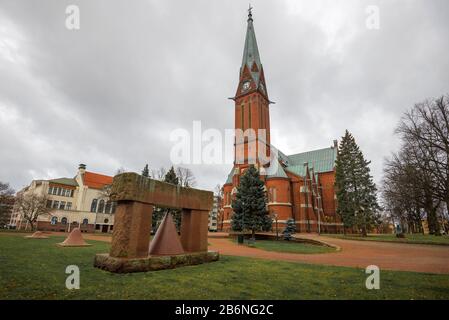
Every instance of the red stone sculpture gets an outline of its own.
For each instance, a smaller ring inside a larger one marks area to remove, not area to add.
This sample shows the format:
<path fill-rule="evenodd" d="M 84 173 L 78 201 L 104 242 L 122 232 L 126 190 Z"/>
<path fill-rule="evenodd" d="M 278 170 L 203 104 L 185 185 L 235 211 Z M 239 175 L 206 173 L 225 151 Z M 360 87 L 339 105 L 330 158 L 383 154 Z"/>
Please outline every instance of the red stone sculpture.
<path fill-rule="evenodd" d="M 150 244 L 149 255 L 176 255 L 183 254 L 184 251 L 179 238 L 173 219 L 171 213 L 167 213 L 163 219 L 155 235 Z"/>
<path fill-rule="evenodd" d="M 25 238 L 32 239 L 45 239 L 50 238 L 44 234 L 44 233 L 40 231 L 37 231 L 31 235 L 27 236 L 25 236 Z"/>
<path fill-rule="evenodd" d="M 74 228 L 68 236 L 62 243 L 58 243 L 59 246 L 70 247 L 74 247 L 91 246 L 91 244 L 86 243 L 83 238 L 81 232 L 82 231 L 78 228 Z"/>

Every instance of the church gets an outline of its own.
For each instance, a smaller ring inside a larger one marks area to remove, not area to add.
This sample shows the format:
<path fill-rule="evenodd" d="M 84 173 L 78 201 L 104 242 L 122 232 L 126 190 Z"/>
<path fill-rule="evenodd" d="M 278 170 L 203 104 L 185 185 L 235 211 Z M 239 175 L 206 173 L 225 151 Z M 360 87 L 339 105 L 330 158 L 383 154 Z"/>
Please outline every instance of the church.
<path fill-rule="evenodd" d="M 236 94 L 232 99 L 235 103 L 235 121 L 236 139 L 234 145 L 234 165 L 223 187 L 223 208 L 222 227 L 223 231 L 229 231 L 232 217 L 232 200 L 237 190 L 241 176 L 252 163 L 258 168 L 266 187 L 269 214 L 273 217 L 273 231 L 278 226 L 279 231 L 283 230 L 288 219 L 294 218 L 297 232 L 321 232 L 338 233 L 342 228 L 342 223 L 336 213 L 336 198 L 334 186 L 335 180 L 335 164 L 338 146 L 335 139 L 329 147 L 291 155 L 284 154 L 270 143 L 270 107 L 272 103 L 269 99 L 262 65 L 258 49 L 254 28 L 251 8 L 248 15 L 247 28 L 243 56 Z M 261 162 L 259 158 L 260 153 L 268 158 L 270 162 Z M 238 138 L 238 132 L 244 132 L 242 139 Z M 251 156 L 253 152 L 257 152 L 256 160 Z M 245 134 L 249 131 L 256 134 L 250 135 Z M 266 170 L 270 167 L 276 170 Z"/>

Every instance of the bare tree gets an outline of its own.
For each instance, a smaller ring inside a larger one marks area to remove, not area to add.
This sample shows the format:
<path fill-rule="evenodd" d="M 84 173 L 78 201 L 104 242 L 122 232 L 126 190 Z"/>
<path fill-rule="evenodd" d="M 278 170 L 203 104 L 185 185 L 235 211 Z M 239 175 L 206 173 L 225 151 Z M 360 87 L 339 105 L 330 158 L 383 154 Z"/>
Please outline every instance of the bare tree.
<path fill-rule="evenodd" d="M 126 169 L 123 167 L 119 167 L 116 171 L 115 175 L 116 175 L 126 172 Z"/>
<path fill-rule="evenodd" d="M 40 216 L 45 215 L 50 213 L 51 208 L 47 208 L 47 195 L 41 195 L 34 193 L 19 193 L 16 198 L 15 208 L 30 225 L 32 230 L 34 230 L 36 221 Z"/>
<path fill-rule="evenodd" d="M 177 167 L 176 170 L 176 177 L 177 175 L 179 181 L 179 185 L 185 187 L 194 187 L 196 184 L 196 180 L 193 173 L 190 169 L 182 167 Z"/>
<path fill-rule="evenodd" d="M 449 211 L 449 96 L 443 96 L 439 98 L 431 100 L 427 100 L 422 103 L 416 104 L 413 109 L 405 114 L 397 130 L 405 144 L 408 145 L 412 156 L 417 160 L 416 164 L 425 174 L 425 176 L 429 183 L 427 189 L 430 194 L 426 195 L 427 204 L 430 208 L 431 203 L 438 201 L 442 202 L 446 204 L 446 211 Z M 429 222 L 429 226 L 437 235 L 440 230 L 437 210 L 434 212 L 427 212 L 431 217 Z"/>
<path fill-rule="evenodd" d="M 441 229 L 441 222 L 449 208 L 449 96 L 442 97 L 416 104 L 412 109 L 404 114 L 396 131 L 401 136 L 402 144 L 401 151 L 390 160 L 386 162 L 383 191 L 384 200 L 393 214 L 407 222 L 408 225 L 416 225 L 418 220 L 423 217 L 427 218 L 430 233 L 438 235 Z M 442 204 L 445 204 L 446 210 L 442 210 Z"/>
<path fill-rule="evenodd" d="M 10 187 L 8 183 L 4 183 L 0 181 L 0 225 L 5 225 L 7 224 L 11 214 L 13 207 L 15 199 L 14 196 L 15 191 L 11 188 Z"/>
<path fill-rule="evenodd" d="M 152 170 L 152 172 L 151 176 L 155 179 L 161 181 L 163 181 L 167 172 L 167 171 L 164 167 L 160 167 L 159 169 Z"/>

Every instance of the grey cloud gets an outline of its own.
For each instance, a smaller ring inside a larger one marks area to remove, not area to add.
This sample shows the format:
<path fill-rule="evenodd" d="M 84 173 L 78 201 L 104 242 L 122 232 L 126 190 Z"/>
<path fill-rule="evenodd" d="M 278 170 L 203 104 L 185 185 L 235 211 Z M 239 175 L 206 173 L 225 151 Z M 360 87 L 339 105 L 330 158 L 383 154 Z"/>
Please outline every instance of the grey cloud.
<path fill-rule="evenodd" d="M 34 178 L 73 175 L 78 163 L 85 162 L 90 170 L 111 174 L 120 166 L 139 172 L 147 161 L 153 168 L 169 165 L 169 133 L 176 128 L 192 129 L 192 120 L 201 120 L 204 128 L 231 129 L 234 124 L 233 102 L 227 99 L 236 89 L 246 27 L 246 3 L 234 1 L 99 1 L 18 1 L 0 0 L 0 77 L 0 178 L 19 188 Z M 392 132 L 402 113 L 416 102 L 446 93 L 449 80 L 447 13 L 449 5 L 445 0 L 417 1 L 313 1 L 259 1 L 253 2 L 256 33 L 271 99 L 278 103 L 271 108 L 272 142 L 287 154 L 329 146 L 335 138 L 342 136 L 346 128 L 352 131 L 372 165 L 376 180 L 380 179 L 383 158 L 396 148 L 398 143 Z M 199 187 L 209 189 L 225 181 L 230 165 L 193 165 Z M 76 3 L 81 9 L 81 29 L 75 32 L 65 29 L 65 6 Z M 365 7 L 372 4 L 380 6 L 381 30 L 371 31 L 365 28 Z"/>

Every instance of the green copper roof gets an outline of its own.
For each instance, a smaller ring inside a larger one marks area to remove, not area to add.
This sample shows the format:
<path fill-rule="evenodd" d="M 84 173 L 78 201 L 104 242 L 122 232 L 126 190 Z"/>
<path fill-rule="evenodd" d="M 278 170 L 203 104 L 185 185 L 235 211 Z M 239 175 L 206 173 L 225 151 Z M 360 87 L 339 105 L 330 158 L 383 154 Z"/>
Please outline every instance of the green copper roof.
<path fill-rule="evenodd" d="M 50 182 L 58 184 L 73 186 L 78 186 L 78 184 L 75 179 L 71 178 L 60 178 L 56 179 L 49 180 L 49 182 Z"/>
<path fill-rule="evenodd" d="M 289 161 L 289 165 L 286 169 L 293 172 L 301 172 L 301 175 L 304 175 L 304 167 L 304 163 L 308 163 L 309 168 L 313 168 L 315 173 L 329 172 L 332 171 L 335 165 L 337 149 L 333 147 L 326 148 L 292 155 L 288 156 Z M 299 169 L 301 166 L 303 169 Z"/>
<path fill-rule="evenodd" d="M 299 166 L 289 166 L 284 169 L 289 172 L 290 172 L 299 176 L 304 177 L 306 172 L 305 167 L 301 165 L 302 166 L 297 165 Z"/>
<path fill-rule="evenodd" d="M 251 11 L 250 11 L 248 16 L 248 20 L 246 36 L 241 68 L 240 71 L 242 74 L 245 64 L 251 70 L 254 63 L 255 62 L 258 68 L 257 72 L 250 72 L 255 82 L 256 86 L 259 86 L 260 73 L 262 68 L 262 66 L 258 49 L 254 28 L 252 16 Z"/>
<path fill-rule="evenodd" d="M 286 174 L 282 165 L 278 162 L 277 170 L 274 174 L 266 176 L 268 177 L 266 178 L 288 178 L 287 174 Z"/>
<path fill-rule="evenodd" d="M 226 184 L 230 184 L 232 183 L 232 179 L 234 174 L 234 169 L 233 167 L 228 175 L 227 179 L 225 183 Z"/>

